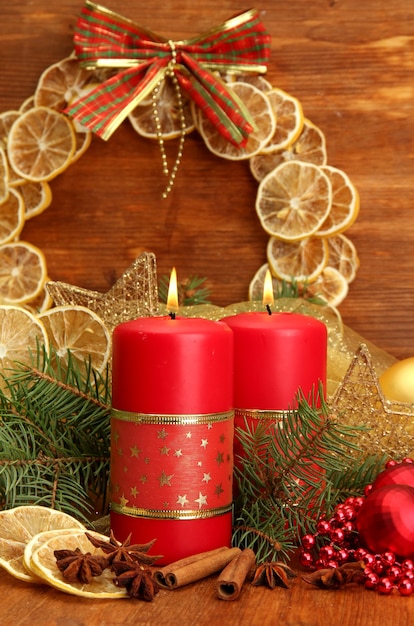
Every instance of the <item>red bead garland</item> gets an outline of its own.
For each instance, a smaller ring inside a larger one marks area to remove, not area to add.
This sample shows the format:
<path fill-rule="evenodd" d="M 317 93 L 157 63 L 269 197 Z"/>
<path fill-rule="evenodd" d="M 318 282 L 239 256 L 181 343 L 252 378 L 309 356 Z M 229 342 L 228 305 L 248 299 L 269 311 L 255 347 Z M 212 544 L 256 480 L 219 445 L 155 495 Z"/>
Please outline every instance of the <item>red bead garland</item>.
<path fill-rule="evenodd" d="M 329 520 L 323 517 L 317 521 L 315 534 L 307 533 L 301 539 L 301 550 L 299 554 L 299 563 L 305 568 L 313 570 L 340 566 L 347 562 L 355 562 L 360 561 L 364 562 L 363 581 L 364 587 L 368 590 L 374 590 L 383 595 L 388 595 L 396 589 L 401 596 L 411 596 L 414 592 L 414 560 L 407 558 L 398 560 L 395 554 L 389 549 L 379 554 L 374 554 L 360 544 L 357 522 L 358 513 L 366 498 L 372 490 L 371 484 L 364 491 L 364 496 L 347 498 L 344 503 L 338 504 Z M 391 460 L 386 467 L 390 468 L 401 464 Z M 401 463 L 413 463 L 413 459 L 404 459 Z"/>

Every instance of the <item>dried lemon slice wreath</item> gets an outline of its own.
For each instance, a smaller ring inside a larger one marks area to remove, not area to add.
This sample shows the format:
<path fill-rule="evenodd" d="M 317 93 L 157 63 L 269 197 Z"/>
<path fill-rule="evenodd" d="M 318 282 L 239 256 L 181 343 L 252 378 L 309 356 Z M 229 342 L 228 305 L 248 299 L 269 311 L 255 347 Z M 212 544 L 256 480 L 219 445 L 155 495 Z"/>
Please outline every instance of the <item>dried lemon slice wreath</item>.
<path fill-rule="evenodd" d="M 254 129 L 239 147 L 226 140 L 201 107 L 196 106 L 180 87 L 173 74 L 167 71 L 128 116 L 132 128 L 145 139 L 159 141 L 163 168 L 169 193 L 175 180 L 185 137 L 194 131 L 198 132 L 211 152 L 223 160 L 247 160 L 252 175 L 258 183 L 256 210 L 260 223 L 269 236 L 266 252 L 267 262 L 275 281 L 311 283 L 312 292 L 322 295 L 332 305 L 337 306 L 345 297 L 359 264 L 355 247 L 343 233 L 355 222 L 359 209 L 358 193 L 348 176 L 328 163 L 324 133 L 305 117 L 300 101 L 259 75 L 227 73 L 224 69 L 219 78 L 248 116 Z M 45 290 L 48 274 L 43 253 L 20 238 L 26 221 L 47 209 L 52 200 L 50 181 L 86 152 L 91 142 L 92 133 L 62 112 L 80 97 L 106 80 L 112 73 L 106 69 L 84 70 L 73 55 L 51 65 L 41 74 L 34 94 L 24 102 L 19 110 L 0 113 L 0 254 L 1 304 L 23 307 L 41 318 L 52 304 Z M 164 141 L 178 140 L 177 157 L 172 169 L 166 161 Z M 263 276 L 263 265 L 251 280 L 249 295 L 260 293 Z M 13 268 L 7 251 L 18 242 L 26 265 L 17 260 Z M 98 348 L 102 368 L 102 356 L 109 352 L 105 344 Z M 16 296 L 16 275 L 20 276 L 20 295 Z M 37 273 L 32 266 L 31 258 L 42 265 Z M 30 277 L 30 284 L 25 289 L 24 276 Z M 33 286 L 33 275 L 38 276 L 38 283 Z M 8 266 L 3 266 L 2 258 L 7 258 Z"/>

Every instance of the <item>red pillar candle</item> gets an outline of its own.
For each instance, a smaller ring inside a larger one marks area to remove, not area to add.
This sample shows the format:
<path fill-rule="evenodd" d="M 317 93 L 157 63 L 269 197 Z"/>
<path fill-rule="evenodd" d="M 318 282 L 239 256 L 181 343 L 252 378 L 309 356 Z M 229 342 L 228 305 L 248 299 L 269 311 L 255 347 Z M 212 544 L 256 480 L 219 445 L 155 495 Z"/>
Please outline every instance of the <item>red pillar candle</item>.
<path fill-rule="evenodd" d="M 281 419 L 280 412 L 295 408 L 297 404 L 297 395 L 300 390 L 309 402 L 317 401 L 320 383 L 325 391 L 326 385 L 327 355 L 327 328 L 322 322 L 310 316 L 287 312 L 270 314 L 270 308 L 268 312 L 247 312 L 223 319 L 233 331 L 234 341 L 234 385 L 235 429 L 244 429 L 247 421 L 249 428 L 254 428 L 258 420 L 266 420 L 269 425 Z M 236 433 L 234 451 L 236 461 L 244 455 L 242 446 Z"/>
<path fill-rule="evenodd" d="M 132 542 L 142 543 L 156 537 L 153 552 L 165 555 L 158 563 L 168 563 L 192 554 L 230 544 L 232 527 L 232 488 L 234 419 L 233 404 L 233 336 L 229 326 L 222 322 L 166 316 L 139 319 L 121 324 L 114 330 L 112 370 L 113 381 L 111 431 L 111 527 L 116 537 L 122 541 L 132 532 Z"/>
<path fill-rule="evenodd" d="M 234 332 L 234 402 L 237 409 L 284 411 L 293 407 L 299 388 L 310 401 L 313 395 L 317 395 L 319 382 L 326 387 L 327 349 L 327 328 L 322 322 L 310 316 L 287 312 L 270 314 L 266 312 L 248 312 L 223 319 Z"/>

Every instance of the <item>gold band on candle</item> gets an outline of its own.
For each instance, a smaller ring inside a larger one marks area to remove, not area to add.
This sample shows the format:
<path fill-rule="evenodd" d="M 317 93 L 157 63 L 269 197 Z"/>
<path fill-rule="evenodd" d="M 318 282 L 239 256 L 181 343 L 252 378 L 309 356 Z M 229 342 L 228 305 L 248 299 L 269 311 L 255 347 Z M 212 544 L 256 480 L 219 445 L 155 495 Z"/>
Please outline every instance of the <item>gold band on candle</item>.
<path fill-rule="evenodd" d="M 234 411 L 230 411 L 218 413 L 189 415 L 191 414 L 151 414 L 123 411 L 113 408 L 110 413 L 112 418 L 127 422 L 139 424 L 168 425 L 186 425 L 197 424 L 195 425 L 223 422 L 233 419 L 234 415 Z"/>
<path fill-rule="evenodd" d="M 244 418 L 260 420 L 279 420 L 285 417 L 288 411 L 278 410 L 270 410 L 248 409 L 235 409 L 234 414 L 234 418 Z"/>
<path fill-rule="evenodd" d="M 231 503 L 225 506 L 210 509 L 196 510 L 157 510 L 138 507 L 129 507 L 112 502 L 111 505 L 111 510 L 114 512 L 133 517 L 137 517 L 157 519 L 173 520 L 196 519 L 205 519 L 225 514 L 232 511 L 232 505 Z"/>

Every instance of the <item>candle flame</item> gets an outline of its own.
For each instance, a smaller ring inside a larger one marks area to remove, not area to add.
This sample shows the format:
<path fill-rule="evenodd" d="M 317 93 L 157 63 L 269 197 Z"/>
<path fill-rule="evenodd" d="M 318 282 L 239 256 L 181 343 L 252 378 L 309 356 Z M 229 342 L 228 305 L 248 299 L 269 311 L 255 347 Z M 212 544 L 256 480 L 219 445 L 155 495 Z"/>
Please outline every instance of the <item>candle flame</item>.
<path fill-rule="evenodd" d="M 167 309 L 172 313 L 176 313 L 178 310 L 178 297 L 177 276 L 175 267 L 173 267 L 171 272 L 168 292 L 167 303 Z"/>
<path fill-rule="evenodd" d="M 273 286 L 271 273 L 269 269 L 267 269 L 264 281 L 263 296 L 263 305 L 273 305 L 274 303 Z"/>

